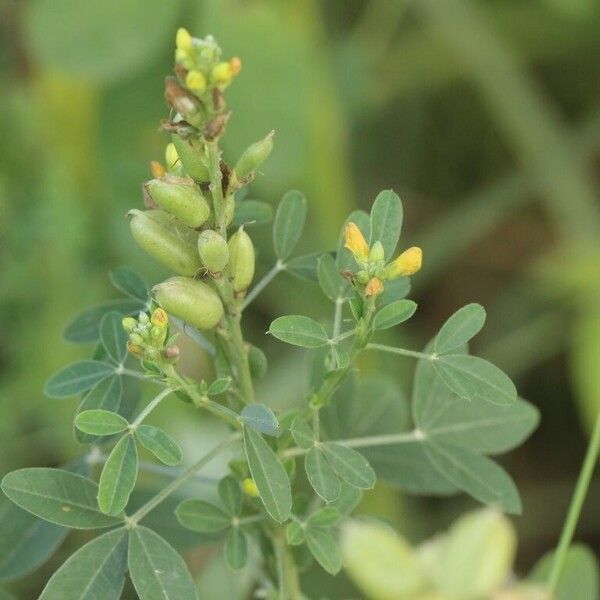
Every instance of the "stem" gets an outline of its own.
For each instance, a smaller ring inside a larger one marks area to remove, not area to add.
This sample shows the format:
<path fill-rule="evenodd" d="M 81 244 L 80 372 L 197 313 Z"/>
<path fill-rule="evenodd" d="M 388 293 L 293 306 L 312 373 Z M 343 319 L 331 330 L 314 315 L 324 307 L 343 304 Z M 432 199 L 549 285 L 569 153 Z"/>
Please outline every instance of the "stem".
<path fill-rule="evenodd" d="M 236 433 L 231 436 L 219 444 L 192 465 L 178 477 L 175 479 L 135 512 L 132 516 L 127 519 L 128 523 L 135 525 L 164 500 L 195 475 L 197 471 L 203 467 L 232 444 L 241 439 L 241 433 Z"/>
<path fill-rule="evenodd" d="M 132 430 L 139 426 L 150 413 L 153 409 L 154 410 L 163 399 L 174 391 L 173 389 L 169 387 L 160 393 L 152 400 L 147 404 L 145 408 L 141 411 L 136 419 L 131 423 L 130 428 Z"/>
<path fill-rule="evenodd" d="M 410 350 L 402 348 L 398 348 L 381 344 L 370 343 L 366 345 L 366 350 L 377 350 L 390 353 L 422 359 L 433 360 L 437 359 L 435 354 L 429 354 Z"/>
<path fill-rule="evenodd" d="M 276 276 L 281 271 L 285 270 L 285 264 L 279 259 L 276 263 L 263 277 L 250 291 L 244 299 L 240 307 L 240 311 L 243 311 L 263 290 Z"/>
<path fill-rule="evenodd" d="M 571 543 L 581 511 L 600 452 L 600 411 L 597 416 L 580 473 L 559 541 L 548 581 L 549 592 L 553 593 L 557 586 L 565 563 L 567 552 Z"/>
<path fill-rule="evenodd" d="M 340 335 L 341 324 L 342 318 L 342 308 L 345 301 L 344 299 L 338 297 L 335 301 L 332 337 L 335 339 Z"/>
<path fill-rule="evenodd" d="M 125 375 L 134 378 L 146 381 L 147 382 L 162 385 L 166 385 L 161 380 L 149 378 L 145 373 L 138 371 L 121 367 L 116 370 L 115 373 Z"/>
<path fill-rule="evenodd" d="M 217 141 L 206 142 L 208 162 L 208 168 L 210 176 L 210 188 L 212 196 L 216 227 L 224 239 L 227 239 L 226 234 L 226 225 L 223 216 L 224 202 L 222 184 L 222 176 L 220 166 L 220 157 L 221 153 Z"/>
<path fill-rule="evenodd" d="M 216 355 L 216 349 L 199 331 L 184 321 L 171 315 L 169 315 L 170 320 L 187 336 L 198 344 L 212 356 Z"/>
<path fill-rule="evenodd" d="M 276 562 L 279 591 L 279 596 L 280 600 L 300 600 L 302 597 L 299 584 L 297 569 L 293 557 L 286 544 L 284 528 L 273 535 L 273 540 Z"/>
<path fill-rule="evenodd" d="M 241 327 L 241 312 L 227 318 L 228 319 L 231 338 L 230 346 L 233 353 L 237 368 L 237 375 L 238 385 L 242 398 L 245 403 L 252 403 L 254 400 L 254 392 L 247 353 L 244 347 L 244 342 Z"/>

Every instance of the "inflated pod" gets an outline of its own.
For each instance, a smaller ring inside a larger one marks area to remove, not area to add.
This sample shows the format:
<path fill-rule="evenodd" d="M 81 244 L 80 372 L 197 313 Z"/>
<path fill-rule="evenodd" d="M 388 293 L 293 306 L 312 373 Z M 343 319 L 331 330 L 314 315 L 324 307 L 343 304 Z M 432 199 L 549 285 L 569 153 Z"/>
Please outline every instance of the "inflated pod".
<path fill-rule="evenodd" d="M 143 211 L 137 210 L 132 210 L 127 214 L 131 217 L 130 226 L 132 234 L 138 245 L 155 259 L 179 274 L 193 276 L 202 267 L 195 245 L 185 241 L 179 237 L 173 232 Z"/>
<path fill-rule="evenodd" d="M 197 231 L 185 225 L 172 215 L 161 209 L 153 209 L 145 212 L 146 215 L 167 229 L 177 237 L 186 242 L 195 246 L 197 243 L 198 235 Z"/>
<path fill-rule="evenodd" d="M 159 206 L 177 218 L 188 227 L 198 227 L 204 223 L 210 215 L 210 206 L 196 185 L 184 178 L 172 178 L 152 179 L 145 184 L 146 189 L 155 204 Z"/>
<path fill-rule="evenodd" d="M 153 294 L 156 300 L 167 313 L 179 318 L 196 328 L 202 330 L 211 329 L 219 322 L 223 315 L 224 311 L 221 300 L 216 292 L 208 285 L 202 281 L 177 276 L 169 279 L 153 288 Z"/>
<path fill-rule="evenodd" d="M 228 243 L 229 247 L 229 269 L 233 278 L 233 287 L 235 292 L 241 292 L 246 290 L 249 286 L 253 278 L 255 265 L 255 256 L 254 247 L 250 237 L 241 226 L 238 231 L 232 235 Z"/>
<path fill-rule="evenodd" d="M 200 182 L 208 182 L 210 178 L 209 172 L 203 161 L 204 148 L 199 141 L 185 140 L 177 135 L 172 135 L 172 141 L 184 170 L 193 179 Z"/>
<path fill-rule="evenodd" d="M 227 266 L 229 259 L 229 248 L 225 239 L 219 234 L 212 230 L 205 230 L 199 235 L 198 242 L 198 253 L 203 264 L 211 273 L 219 273 Z"/>
<path fill-rule="evenodd" d="M 250 145 L 244 152 L 235 166 L 235 173 L 238 179 L 243 179 L 254 171 L 267 159 L 271 152 L 273 147 L 273 138 L 274 132 L 272 131 L 261 140 Z"/>

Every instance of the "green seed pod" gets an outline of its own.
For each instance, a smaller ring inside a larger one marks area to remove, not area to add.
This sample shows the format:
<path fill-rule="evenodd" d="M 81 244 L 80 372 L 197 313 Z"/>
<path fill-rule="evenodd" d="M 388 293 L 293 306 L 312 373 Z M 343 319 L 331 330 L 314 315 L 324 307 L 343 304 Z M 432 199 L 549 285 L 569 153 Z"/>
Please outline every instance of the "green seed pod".
<path fill-rule="evenodd" d="M 193 276 L 201 267 L 200 261 L 196 247 L 180 238 L 145 212 L 138 210 L 132 210 L 128 213 L 131 218 L 130 224 L 131 232 L 138 245 L 154 258 L 174 271 L 182 275 Z"/>
<path fill-rule="evenodd" d="M 204 149 L 201 143 L 195 140 L 185 140 L 177 135 L 172 135 L 172 142 L 177 152 L 178 156 L 185 171 L 190 177 L 199 182 L 208 182 L 210 178 L 209 172 L 203 161 Z"/>
<path fill-rule="evenodd" d="M 268 366 L 267 358 L 262 350 L 252 344 L 248 352 L 248 361 L 252 379 L 258 380 L 262 379 L 266 373 Z"/>
<path fill-rule="evenodd" d="M 240 292 L 245 291 L 249 286 L 253 278 L 255 265 L 255 254 L 253 245 L 251 239 L 241 226 L 238 231 L 232 235 L 228 243 L 229 247 L 229 265 L 233 280 L 234 292 Z"/>
<path fill-rule="evenodd" d="M 227 266 L 229 259 L 229 248 L 224 238 L 216 232 L 212 230 L 205 230 L 199 235 L 198 242 L 198 251 L 202 262 L 207 269 L 212 273 L 219 273 Z"/>
<path fill-rule="evenodd" d="M 155 298 L 166 312 L 181 319 L 200 330 L 212 329 L 222 317 L 224 312 L 222 303 L 217 293 L 205 283 L 198 280 L 177 276 L 169 279 L 153 288 L 153 293 Z"/>
<path fill-rule="evenodd" d="M 238 179 L 243 179 L 254 171 L 267 159 L 271 152 L 273 147 L 273 138 L 274 132 L 272 131 L 263 139 L 249 146 L 242 155 L 235 166 L 235 173 Z"/>
<path fill-rule="evenodd" d="M 144 212 L 146 215 L 157 223 L 161 225 L 178 238 L 187 243 L 196 246 L 198 238 L 198 232 L 182 223 L 172 215 L 160 209 L 155 209 Z"/>
<path fill-rule="evenodd" d="M 152 179 L 146 183 L 146 189 L 154 202 L 161 207 L 176 217 L 183 223 L 190 227 L 198 227 L 206 221 L 210 214 L 210 206 L 196 185 L 188 183 L 189 180 L 181 178 Z"/>

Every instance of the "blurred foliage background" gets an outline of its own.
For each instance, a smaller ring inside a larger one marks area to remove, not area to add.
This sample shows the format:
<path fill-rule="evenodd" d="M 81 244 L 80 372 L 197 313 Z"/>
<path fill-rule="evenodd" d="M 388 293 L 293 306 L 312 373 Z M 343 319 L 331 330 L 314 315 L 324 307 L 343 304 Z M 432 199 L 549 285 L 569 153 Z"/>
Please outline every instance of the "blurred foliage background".
<path fill-rule="evenodd" d="M 492 360 L 516 379 L 521 394 L 541 408 L 542 426 L 527 444 L 504 459 L 523 495 L 524 515 L 515 521 L 520 536 L 518 568 L 524 571 L 556 541 L 583 453 L 592 418 L 600 408 L 600 60 L 600 5 L 591 0 L 107 0 L 1 0 L 0 15 L 0 475 L 19 466 L 60 464 L 78 454 L 68 420 L 75 403 L 44 400 L 41 390 L 45 379 L 67 361 L 81 357 L 81 349 L 60 340 L 63 326 L 73 313 L 113 295 L 105 273 L 119 264 L 131 265 L 154 283 L 166 274 L 135 248 L 124 217 L 128 208 L 141 205 L 141 187 L 151 159 L 162 159 L 166 138 L 157 128 L 166 111 L 161 84 L 171 67 L 174 33 L 180 24 L 199 37 L 213 32 L 228 56 L 239 55 L 245 67 L 228 94 L 234 112 L 225 141 L 226 155 L 233 161 L 247 144 L 276 129 L 276 149 L 251 189 L 251 197 L 274 202 L 290 187 L 302 189 L 309 199 L 309 226 L 300 251 L 333 248 L 343 218 L 355 207 L 368 209 L 378 190 L 392 187 L 401 194 L 405 208 L 404 246 L 416 243 L 424 248 L 424 269 L 413 280 L 413 295 L 420 309 L 402 333 L 404 343 L 420 348 L 455 309 L 474 300 L 488 307 L 488 325 L 477 341 L 477 353 Z M 273 316 L 296 311 L 329 320 L 331 308 L 316 287 L 281 275 L 256 301 L 245 322 L 250 339 L 263 345 L 270 360 L 270 373 L 260 392 L 261 400 L 281 407 L 292 401 L 305 375 L 294 351 L 285 352 L 263 333 Z M 449 500 L 411 498 L 381 486 L 361 507 L 385 516 L 415 541 L 442 527 L 473 503 L 462 497 Z M 186 433 L 190 448 L 209 435 L 199 419 L 174 405 L 159 410 L 159 418 Z M 581 539 L 600 549 L 600 480 L 596 477 L 578 532 Z M 48 564 L 13 589 L 23 598 L 35 597 L 47 576 L 80 541 L 75 535 Z M 234 597 L 234 592 L 221 587 L 231 578 L 213 561 L 205 571 L 204 597 Z M 413 364 L 378 358 L 403 389 L 410 389 Z M 267 227 L 253 228 L 263 273 L 274 262 Z M 186 369 L 200 375 L 203 368 L 195 347 L 185 345 Z M 207 558 L 205 551 L 190 557 L 199 565 Z M 321 589 L 334 585 L 316 572 Z M 361 366 L 366 373 L 376 365 L 368 361 Z"/>

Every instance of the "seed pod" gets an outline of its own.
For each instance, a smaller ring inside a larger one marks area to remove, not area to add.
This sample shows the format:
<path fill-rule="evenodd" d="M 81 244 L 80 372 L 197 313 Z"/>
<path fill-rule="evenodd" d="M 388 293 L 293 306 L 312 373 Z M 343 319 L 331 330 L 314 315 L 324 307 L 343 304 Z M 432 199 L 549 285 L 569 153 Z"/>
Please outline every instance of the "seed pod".
<path fill-rule="evenodd" d="M 182 223 L 172 215 L 160 209 L 155 209 L 144 212 L 146 215 L 157 223 L 161 225 L 178 238 L 189 244 L 196 246 L 198 237 L 198 232 L 190 228 Z"/>
<path fill-rule="evenodd" d="M 231 274 L 233 278 L 233 287 L 235 292 L 241 292 L 246 290 L 249 286 L 253 278 L 255 265 L 255 254 L 253 245 L 251 239 L 241 226 L 238 231 L 232 235 L 228 243 L 229 247 L 229 265 Z"/>
<path fill-rule="evenodd" d="M 182 275 L 193 276 L 201 267 L 196 247 L 182 239 L 145 212 L 137 210 L 132 210 L 128 213 L 131 218 L 130 224 L 131 232 L 138 245 L 154 258 L 174 271 Z M 159 211 L 147 211 L 151 212 L 161 212 Z"/>
<path fill-rule="evenodd" d="M 235 173 L 238 179 L 243 179 L 254 171 L 267 159 L 271 152 L 273 147 L 273 140 L 274 130 L 263 139 L 249 146 L 244 152 L 238 161 L 235 167 Z"/>
<path fill-rule="evenodd" d="M 212 273 L 219 273 L 227 266 L 229 259 L 229 248 L 224 238 L 216 232 L 212 230 L 205 230 L 200 235 L 198 239 L 198 251 L 202 262 L 207 269 Z"/>
<path fill-rule="evenodd" d="M 203 196 L 197 186 L 188 184 L 183 179 L 165 178 L 163 179 L 153 179 L 146 183 L 146 189 L 155 203 L 176 217 L 183 223 L 191 227 L 198 227 L 206 221 L 210 214 L 210 207 L 207 201 Z"/>
<path fill-rule="evenodd" d="M 176 150 L 181 163 L 186 173 L 193 179 L 199 182 L 207 182 L 211 179 L 208 170 L 203 161 L 204 148 L 200 142 L 193 140 L 185 140 L 177 135 L 172 135 L 172 142 Z"/>
<path fill-rule="evenodd" d="M 170 314 L 201 330 L 213 328 L 223 316 L 223 306 L 217 293 L 209 286 L 203 282 L 185 277 L 175 276 L 153 288 L 153 294 L 158 303 Z"/>

